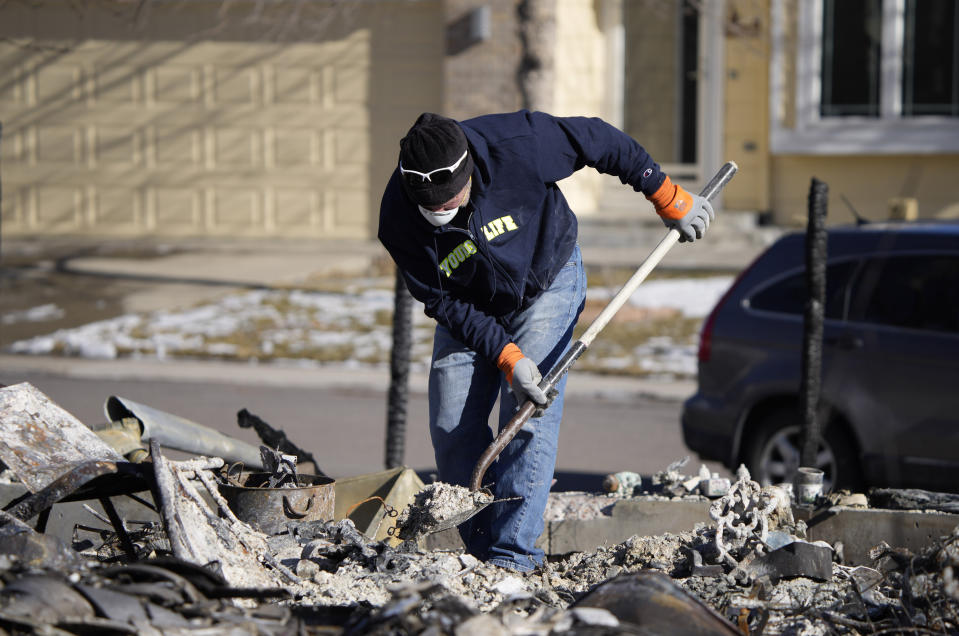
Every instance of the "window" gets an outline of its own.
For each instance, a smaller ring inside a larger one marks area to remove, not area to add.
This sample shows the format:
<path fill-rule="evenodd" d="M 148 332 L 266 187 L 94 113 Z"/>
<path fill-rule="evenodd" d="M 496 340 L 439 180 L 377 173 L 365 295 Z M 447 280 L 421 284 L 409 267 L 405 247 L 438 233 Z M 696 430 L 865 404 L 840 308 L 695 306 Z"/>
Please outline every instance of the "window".
<path fill-rule="evenodd" d="M 905 34 L 903 52 L 903 83 L 902 112 L 903 116 L 937 115 L 959 117 L 959 22 L 959 1 L 950 0 L 907 0 L 905 7 Z"/>
<path fill-rule="evenodd" d="M 833 116 L 860 115 L 874 117 L 879 115 L 879 92 L 881 41 L 881 0 L 825 0 L 823 14 L 820 115 L 824 117 Z"/>
<path fill-rule="evenodd" d="M 959 151 L 959 0 L 773 0 L 772 109 L 771 145 L 773 152 L 827 154 L 940 152 L 949 153 Z M 795 7 L 799 27 L 794 36 L 788 27 L 792 23 L 786 7 Z"/>
<path fill-rule="evenodd" d="M 907 0 L 902 4 L 903 18 L 898 17 L 899 3 L 890 3 L 895 11 L 884 15 L 881 0 L 824 0 L 823 7 L 820 113 L 822 117 L 858 115 L 879 118 L 883 96 L 880 91 L 882 72 L 883 19 L 895 23 L 890 39 L 897 40 L 901 23 L 902 45 L 889 64 L 889 82 L 900 85 L 886 88 L 887 110 L 904 118 L 931 115 L 959 117 L 959 52 L 957 0 Z"/>
<path fill-rule="evenodd" d="M 803 315 L 808 296 L 805 270 L 785 278 L 761 290 L 748 300 L 750 308 L 769 312 Z M 825 317 L 831 319 L 843 319 L 845 314 L 848 280 L 856 268 L 856 261 L 848 261 L 828 265 L 826 273 L 826 297 Z"/>
<path fill-rule="evenodd" d="M 871 293 L 853 313 L 854 319 L 870 323 L 894 327 L 959 334 L 959 256 L 917 256 L 895 257 L 875 261 L 869 264 L 868 274 L 861 279 L 872 288 Z"/>

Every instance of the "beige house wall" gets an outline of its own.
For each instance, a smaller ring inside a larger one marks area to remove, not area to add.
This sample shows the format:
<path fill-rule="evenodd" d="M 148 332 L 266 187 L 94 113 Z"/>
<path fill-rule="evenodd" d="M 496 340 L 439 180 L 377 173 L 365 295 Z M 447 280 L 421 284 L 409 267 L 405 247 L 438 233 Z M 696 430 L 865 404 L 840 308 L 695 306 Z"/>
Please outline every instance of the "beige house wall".
<path fill-rule="evenodd" d="M 829 202 L 827 222 L 832 224 L 853 222 L 854 217 L 842 198 L 843 194 L 864 218 L 875 221 L 890 219 L 890 199 L 901 197 L 917 198 L 920 218 L 959 218 L 959 190 L 956 185 L 959 172 L 959 155 L 898 155 L 894 156 L 774 156 L 771 162 L 771 190 L 773 194 L 771 202 L 778 223 L 792 225 L 804 225 L 807 217 L 809 188 L 813 176 L 829 186 Z"/>
<path fill-rule="evenodd" d="M 724 191 L 724 203 L 728 209 L 771 211 L 777 224 L 802 225 L 806 222 L 810 181 L 815 177 L 829 184 L 829 223 L 848 223 L 855 219 L 842 198 L 843 194 L 863 216 L 874 221 L 890 218 L 890 199 L 908 197 L 918 200 L 920 217 L 959 216 L 959 198 L 955 186 L 955 175 L 959 173 L 959 154 L 774 154 L 770 148 L 771 113 L 785 129 L 794 129 L 796 125 L 796 103 L 798 20 L 799 3 L 795 0 L 781 0 L 782 21 L 779 33 L 772 34 L 771 0 L 727 0 L 725 114 L 724 119 L 725 155 L 737 161 L 741 170 Z M 784 89 L 776 111 L 770 112 L 771 77 L 780 82 Z M 771 69 L 773 37 L 779 37 L 780 67 Z"/>
<path fill-rule="evenodd" d="M 558 4 L 555 60 L 558 71 L 555 76 L 552 113 L 561 116 L 585 116 L 609 118 L 609 113 L 605 112 L 609 68 L 607 35 L 603 31 L 602 1 L 590 0 L 563 0 Z M 601 175 L 594 170 L 586 168 L 559 183 L 572 208 L 578 214 L 587 215 L 597 213 L 605 180 L 616 179 L 607 175 Z"/>
<path fill-rule="evenodd" d="M 49 1 L 5 4 L 0 12 L 0 158 L 3 179 L 2 224 L 5 235 L 88 234 L 122 236 L 263 236 L 373 238 L 382 186 L 395 165 L 398 141 L 418 114 L 431 109 L 459 119 L 521 107 L 518 73 L 522 50 L 516 0 L 385 0 L 374 3 L 271 3 L 258 24 L 245 19 L 258 2 L 148 2 L 139 24 L 132 24 L 133 4 L 117 1 L 76 5 Z M 887 218 L 891 197 L 916 197 L 921 217 L 956 216 L 955 174 L 959 174 L 959 154 L 774 154 L 771 129 L 795 127 L 799 0 L 725 0 L 724 158 L 737 160 L 741 171 L 724 191 L 726 209 L 772 211 L 775 221 L 792 224 L 805 213 L 809 179 L 814 176 L 827 182 L 832 193 L 831 223 L 852 218 L 839 196 L 844 193 L 867 218 Z M 662 163 L 669 163 L 674 139 L 676 3 L 645 0 L 558 0 L 548 9 L 555 18 L 551 112 L 562 115 L 596 115 L 614 121 L 616 60 L 611 23 L 625 32 L 624 127 Z M 585 170 L 561 185 L 578 213 L 594 213 L 610 179 Z M 489 39 L 463 45 L 455 28 L 471 9 L 489 7 Z M 771 113 L 769 97 L 777 82 L 786 87 Z M 779 32 L 772 33 L 772 6 L 782 11 Z M 779 69 L 769 67 L 778 49 Z M 293 5 L 304 11 L 291 21 Z"/>
<path fill-rule="evenodd" d="M 516 0 L 443 0 L 443 10 L 447 33 L 441 36 L 446 46 L 446 57 L 443 64 L 444 81 L 442 114 L 460 120 L 490 113 L 515 111 L 521 107 L 521 97 L 518 89 L 517 74 L 520 52 Z M 484 7 L 489 9 L 490 39 L 478 42 L 461 42 L 464 21 L 468 20 L 470 12 Z"/>
<path fill-rule="evenodd" d="M 810 183 L 813 176 L 829 185 L 828 224 L 850 223 L 854 217 L 843 197 L 866 219 L 877 221 L 890 218 L 892 200 L 905 197 L 917 200 L 919 218 L 959 217 L 959 191 L 956 187 L 956 177 L 959 173 L 959 154 L 926 153 L 920 149 L 919 153 L 881 153 L 839 154 L 824 152 L 770 154 L 766 163 L 769 196 L 767 204 L 759 207 L 772 209 L 776 223 L 799 226 L 806 223 Z M 802 8 L 800 0 L 778 0 L 782 18 L 779 34 L 780 67 L 771 69 L 766 63 L 765 74 L 781 82 L 784 87 L 778 109 L 772 113 L 781 128 L 787 131 L 797 131 L 797 56 L 799 49 L 799 12 Z M 761 23 L 763 32 L 770 32 L 770 0 L 763 0 L 763 11 L 767 16 Z M 745 180 L 746 167 L 740 162 L 741 172 L 727 190 L 727 196 Z M 729 0 L 731 5 L 745 9 L 753 3 L 747 1 Z M 727 131 L 727 140 L 732 145 L 734 130 L 732 126 Z M 757 96 L 765 94 L 757 80 L 754 90 Z"/>
<path fill-rule="evenodd" d="M 724 189 L 723 202 L 726 209 L 764 211 L 770 209 L 769 91 L 769 0 L 727 0 L 727 19 L 725 33 L 726 74 L 724 92 L 724 128 L 723 157 L 736 161 L 740 169 L 736 176 Z"/>
<path fill-rule="evenodd" d="M 602 3 L 594 0 L 564 0 L 558 4 L 555 62 L 558 70 L 554 86 L 554 114 L 562 116 L 608 116 L 603 111 L 606 101 L 608 66 L 606 37 L 602 30 Z"/>
<path fill-rule="evenodd" d="M 396 142 L 419 111 L 439 108 L 441 95 L 442 19 L 439 2 L 399 2 L 349 6 L 314 3 L 291 21 L 291 5 L 273 4 L 255 29 L 244 19 L 255 3 L 230 3 L 236 18 L 219 13 L 225 4 L 192 2 L 151 3 L 141 25 L 132 25 L 130 4 L 90 3 L 77 10 L 58 2 L 5 5 L 0 22 L 0 115 L 3 124 L 2 159 L 4 192 L 2 218 L 5 234 L 202 235 L 370 238 L 375 235 L 375 218 L 382 186 L 395 164 Z"/>

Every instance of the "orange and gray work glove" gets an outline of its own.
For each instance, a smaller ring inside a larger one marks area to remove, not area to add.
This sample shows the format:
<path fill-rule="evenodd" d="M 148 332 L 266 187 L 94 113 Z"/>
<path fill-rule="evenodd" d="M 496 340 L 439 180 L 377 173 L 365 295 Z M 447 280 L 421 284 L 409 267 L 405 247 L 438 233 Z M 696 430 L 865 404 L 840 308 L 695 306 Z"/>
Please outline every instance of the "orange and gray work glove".
<path fill-rule="evenodd" d="M 653 194 L 647 197 L 654 205 L 657 213 L 669 229 L 676 229 L 680 234 L 680 242 L 691 242 L 698 238 L 702 238 L 714 216 L 713 208 L 707 199 L 690 193 L 678 185 L 672 184 L 668 175 L 658 190 Z"/>
<path fill-rule="evenodd" d="M 545 406 L 547 402 L 547 397 L 543 390 L 538 386 L 542 378 L 541 374 L 536 364 L 530 359 L 524 356 L 518 346 L 513 343 L 508 343 L 502 350 L 497 360 L 497 367 L 505 373 L 507 382 L 511 387 L 516 398 L 517 404 L 521 405 L 528 399 L 540 406 Z"/>

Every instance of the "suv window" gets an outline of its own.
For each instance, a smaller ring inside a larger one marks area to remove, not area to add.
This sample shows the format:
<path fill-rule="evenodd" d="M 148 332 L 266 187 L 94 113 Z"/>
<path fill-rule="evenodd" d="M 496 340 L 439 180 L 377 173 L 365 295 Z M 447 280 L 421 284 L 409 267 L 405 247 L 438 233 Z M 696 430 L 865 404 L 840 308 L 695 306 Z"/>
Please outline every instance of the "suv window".
<path fill-rule="evenodd" d="M 959 256 L 941 255 L 917 256 L 889 257 L 870 261 L 862 282 L 871 292 L 862 303 L 862 309 L 855 312 L 857 319 L 876 324 L 931 331 L 959 333 Z"/>
<path fill-rule="evenodd" d="M 805 269 L 787 277 L 761 290 L 749 299 L 749 306 L 754 309 L 779 313 L 796 314 L 803 314 L 808 295 Z M 828 265 L 826 273 L 826 297 L 825 318 L 842 319 L 845 312 L 848 282 L 857 265 L 857 261 L 845 261 Z"/>

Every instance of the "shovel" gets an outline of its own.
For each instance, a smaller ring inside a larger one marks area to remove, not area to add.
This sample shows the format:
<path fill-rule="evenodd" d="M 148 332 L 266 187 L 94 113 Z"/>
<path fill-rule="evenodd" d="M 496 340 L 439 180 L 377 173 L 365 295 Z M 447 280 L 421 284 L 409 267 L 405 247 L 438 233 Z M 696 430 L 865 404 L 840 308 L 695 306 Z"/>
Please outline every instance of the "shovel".
<path fill-rule="evenodd" d="M 585 351 L 599 333 L 680 238 L 679 230 L 671 229 L 643 262 L 632 276 L 595 319 L 583 335 L 578 339 L 540 382 L 539 387 L 548 396 L 552 393 L 557 383 Z M 479 458 L 471 477 L 470 490 L 475 492 L 481 490 L 483 478 L 488 468 L 538 408 L 533 401 L 527 400 Z M 730 181 L 739 167 L 731 161 L 723 165 L 699 195 L 709 200 Z M 485 506 L 471 512 L 476 515 Z M 467 520 L 471 514 L 459 522 Z"/>
<path fill-rule="evenodd" d="M 580 339 L 575 342 L 564 356 L 541 381 L 539 386 L 547 396 L 551 396 L 556 384 L 572 366 L 616 313 L 681 236 L 677 230 L 671 229 L 623 287 L 596 318 Z M 527 400 L 479 458 L 472 474 L 469 489 L 473 493 L 481 492 L 488 496 L 486 501 L 478 501 L 474 498 L 473 503 L 425 529 L 419 531 L 423 534 L 431 534 L 455 527 L 472 518 L 491 504 L 506 501 L 518 500 L 522 497 L 495 500 L 490 492 L 482 487 L 482 480 L 488 468 L 538 408 L 532 401 Z M 733 176 L 739 167 L 733 162 L 727 162 L 717 173 L 702 191 L 701 196 L 710 198 L 720 191 Z"/>
<path fill-rule="evenodd" d="M 388 528 L 388 535 L 402 539 L 415 538 L 425 535 L 429 535 L 445 531 L 456 527 L 472 518 L 491 504 L 521 500 L 523 497 L 512 497 L 500 499 L 494 499 L 488 491 L 483 490 L 481 494 L 488 495 L 487 501 L 478 501 L 474 499 L 473 503 L 466 505 L 452 514 L 423 527 L 418 527 L 413 530 L 405 529 L 401 530 L 397 527 Z"/>

